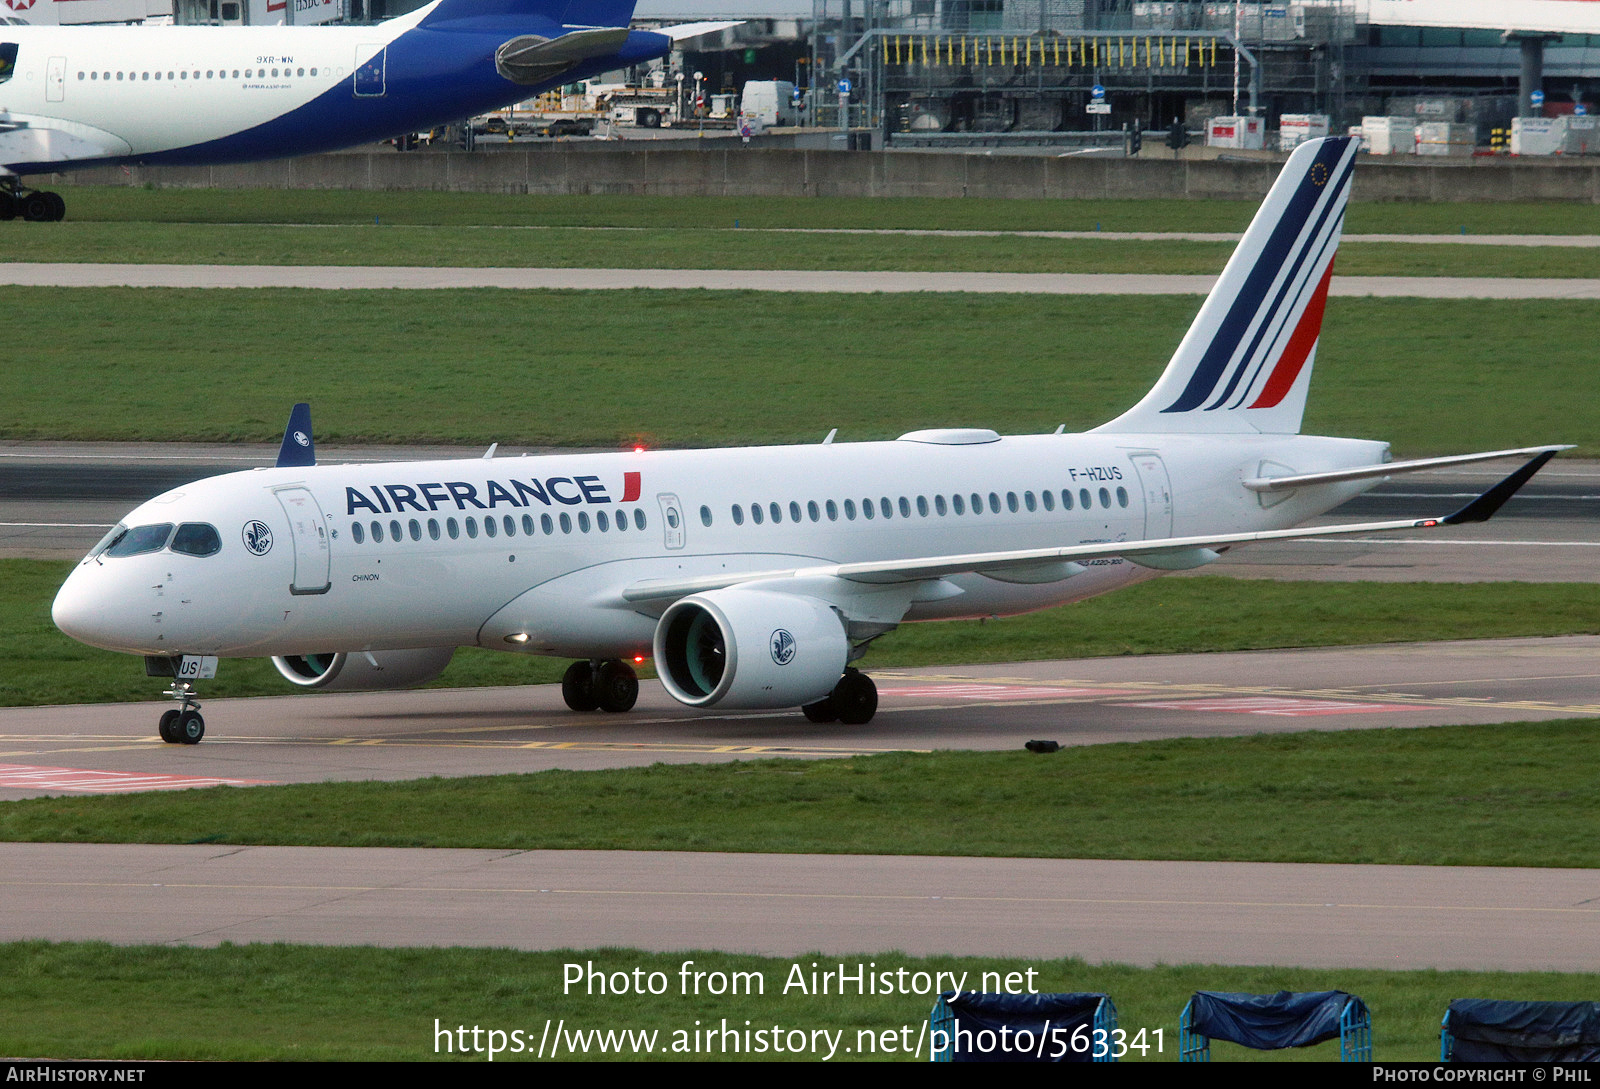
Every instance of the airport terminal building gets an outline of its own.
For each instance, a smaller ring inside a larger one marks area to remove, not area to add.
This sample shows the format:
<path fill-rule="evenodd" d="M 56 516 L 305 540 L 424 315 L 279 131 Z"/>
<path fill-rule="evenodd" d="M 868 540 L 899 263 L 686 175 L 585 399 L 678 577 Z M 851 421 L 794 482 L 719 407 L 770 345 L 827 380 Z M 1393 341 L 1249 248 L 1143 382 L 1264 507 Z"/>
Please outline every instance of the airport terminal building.
<path fill-rule="evenodd" d="M 1044 0 L 640 0 L 635 23 L 653 25 L 713 18 L 742 20 L 740 26 L 689 42 L 692 48 L 655 63 L 655 85 L 698 72 L 708 93 L 737 94 L 749 80 L 791 81 L 802 91 L 807 125 L 874 130 L 897 144 L 959 145 L 974 136 L 1165 130 L 1177 119 L 1193 132 L 1220 115 L 1257 116 L 1275 131 L 1283 114 L 1325 116 L 1335 132 L 1377 115 L 1471 126 L 1480 145 L 1515 117 L 1557 117 L 1600 107 L 1600 0 Z M 378 21 L 420 6 L 418 0 L 1 0 L 11 21 L 33 23 L 130 22 L 150 18 L 187 24 L 240 25 Z M 634 72 L 620 78 L 644 84 L 652 73 Z"/>

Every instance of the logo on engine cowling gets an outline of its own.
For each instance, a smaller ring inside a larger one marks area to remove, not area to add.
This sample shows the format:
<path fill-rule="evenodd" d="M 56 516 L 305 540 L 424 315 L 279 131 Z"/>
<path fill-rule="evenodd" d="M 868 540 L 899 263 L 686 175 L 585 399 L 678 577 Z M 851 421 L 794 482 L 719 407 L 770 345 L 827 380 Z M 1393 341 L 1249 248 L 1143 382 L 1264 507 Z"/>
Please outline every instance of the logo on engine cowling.
<path fill-rule="evenodd" d="M 273 543 L 272 533 L 269 526 L 259 520 L 252 520 L 245 524 L 242 531 L 242 537 L 245 547 L 253 554 L 257 556 L 263 556 L 269 552 Z"/>
<path fill-rule="evenodd" d="M 775 663 L 781 666 L 789 664 L 795 656 L 797 645 L 795 637 L 788 631 L 784 629 L 773 630 L 770 640 L 770 652 Z"/>

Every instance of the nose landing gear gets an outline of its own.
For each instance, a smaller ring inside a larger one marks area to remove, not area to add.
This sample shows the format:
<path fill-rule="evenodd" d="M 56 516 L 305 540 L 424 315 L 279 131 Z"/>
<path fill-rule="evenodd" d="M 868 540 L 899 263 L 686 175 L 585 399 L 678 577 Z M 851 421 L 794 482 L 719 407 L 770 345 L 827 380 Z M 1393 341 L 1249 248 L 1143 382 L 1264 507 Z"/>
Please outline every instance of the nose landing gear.
<path fill-rule="evenodd" d="M 204 718 L 199 713 L 200 704 L 195 696 L 193 687 L 189 682 L 176 682 L 163 694 L 180 702 L 180 707 L 164 712 L 159 720 L 158 731 L 162 741 L 171 744 L 198 744 L 204 736 L 205 730 Z"/>

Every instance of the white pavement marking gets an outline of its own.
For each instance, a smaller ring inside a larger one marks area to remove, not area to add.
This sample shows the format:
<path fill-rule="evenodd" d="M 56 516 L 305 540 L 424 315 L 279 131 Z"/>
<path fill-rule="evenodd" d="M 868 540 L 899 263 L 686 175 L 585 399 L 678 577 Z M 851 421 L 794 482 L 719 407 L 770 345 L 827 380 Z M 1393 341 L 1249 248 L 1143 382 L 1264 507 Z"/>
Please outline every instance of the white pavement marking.
<path fill-rule="evenodd" d="M 816 293 L 891 293 L 946 292 L 1083 295 L 1200 295 L 1209 292 L 1216 277 L 1187 275 L 944 272 L 878 272 L 814 270 L 700 270 L 516 268 L 438 268 L 378 266 L 159 265 L 18 263 L 0 264 L 0 285 L 66 287 L 288 288 L 327 290 L 374 289 L 437 290 L 441 289 L 676 290 L 700 289 Z M 1600 300 L 1600 279 L 1401 277 L 1336 277 L 1329 292 L 1337 297 L 1382 297 Z"/>

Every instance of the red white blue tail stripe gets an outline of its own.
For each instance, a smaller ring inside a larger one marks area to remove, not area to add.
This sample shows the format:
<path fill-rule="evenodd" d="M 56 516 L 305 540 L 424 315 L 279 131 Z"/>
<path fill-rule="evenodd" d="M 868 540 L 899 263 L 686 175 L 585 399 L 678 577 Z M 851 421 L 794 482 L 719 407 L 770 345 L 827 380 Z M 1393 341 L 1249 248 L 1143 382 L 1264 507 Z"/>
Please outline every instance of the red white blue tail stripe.
<path fill-rule="evenodd" d="M 1294 152 L 1155 388 L 1137 407 L 1099 431 L 1298 433 L 1349 193 L 1356 148 L 1354 140 L 1340 137 L 1308 142 Z"/>

